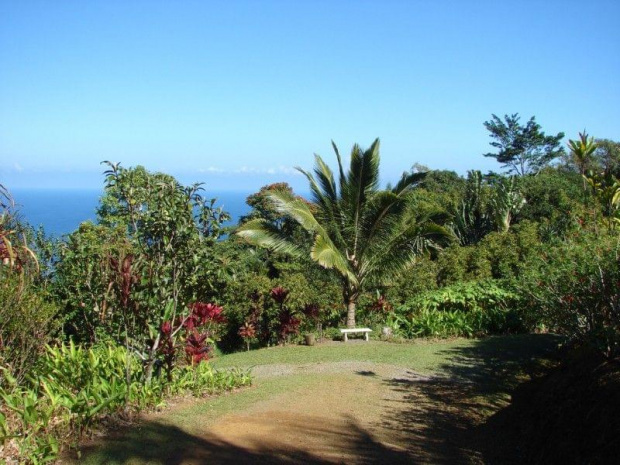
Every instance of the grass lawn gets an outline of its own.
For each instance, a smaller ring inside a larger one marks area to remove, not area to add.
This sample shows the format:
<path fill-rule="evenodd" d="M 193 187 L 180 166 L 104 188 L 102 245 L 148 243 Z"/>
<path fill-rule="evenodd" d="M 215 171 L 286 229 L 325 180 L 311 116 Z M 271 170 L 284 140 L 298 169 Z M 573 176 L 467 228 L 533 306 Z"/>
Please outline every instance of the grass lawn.
<path fill-rule="evenodd" d="M 395 365 L 426 373 L 434 372 L 443 364 L 449 362 L 451 350 L 469 347 L 476 343 L 472 340 L 458 339 L 429 342 L 425 340 L 416 341 L 409 343 L 387 343 L 379 341 L 371 341 L 355 340 L 348 343 L 338 342 L 331 342 L 314 346 L 290 345 L 235 353 L 218 357 L 212 362 L 215 368 L 237 367 L 248 368 L 259 365 L 280 364 L 291 364 L 295 365 L 349 361 L 361 361 Z"/>

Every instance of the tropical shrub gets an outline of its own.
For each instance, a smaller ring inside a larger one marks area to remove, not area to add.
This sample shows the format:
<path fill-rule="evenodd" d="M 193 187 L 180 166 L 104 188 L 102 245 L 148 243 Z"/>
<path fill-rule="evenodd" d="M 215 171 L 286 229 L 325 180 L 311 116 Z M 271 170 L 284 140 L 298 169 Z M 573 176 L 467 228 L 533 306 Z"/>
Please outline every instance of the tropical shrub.
<path fill-rule="evenodd" d="M 572 241 L 549 248 L 538 257 L 533 259 L 518 288 L 525 299 L 525 305 L 539 312 L 541 319 L 551 330 L 567 335 L 578 343 L 592 346 L 608 359 L 620 355 L 620 295 L 618 291 L 620 284 L 620 253 L 617 236 L 601 235 L 584 232 Z"/>
<path fill-rule="evenodd" d="M 57 347 L 48 347 L 46 354 L 39 359 L 35 375 L 30 376 L 21 384 L 4 369 L 7 384 L 0 388 L 0 442 L 3 446 L 2 458 L 9 461 L 18 458 L 23 461 L 38 463 L 53 461 L 64 444 L 75 445 L 80 438 L 103 419 L 161 405 L 166 394 L 184 394 L 189 393 L 198 396 L 220 392 L 251 384 L 250 373 L 238 371 L 215 371 L 207 362 L 174 367 L 170 383 L 162 377 L 156 377 L 149 385 L 141 382 L 144 375 L 140 360 L 122 347 L 110 345 L 96 345 L 88 349 L 71 343 Z"/>
<path fill-rule="evenodd" d="M 146 383 L 150 382 L 156 364 L 168 356 L 170 344 L 190 314 L 189 305 L 194 302 L 206 302 L 213 294 L 219 268 L 213 254 L 213 249 L 222 231 L 222 222 L 228 219 L 228 215 L 201 196 L 201 185 L 182 186 L 171 176 L 159 173 L 150 173 L 142 167 L 126 169 L 116 164 L 106 162 L 109 168 L 106 172 L 105 195 L 101 198 L 98 213 L 99 225 L 84 224 L 71 237 L 61 252 L 61 261 L 57 271 L 56 288 L 69 321 L 67 329 L 77 340 L 87 342 L 110 339 L 141 352 L 145 361 Z M 195 350 L 203 354 L 204 340 L 197 334 Z M 161 332 L 165 322 L 171 326 L 169 335 Z M 168 348 L 161 347 L 165 338 Z"/>
<path fill-rule="evenodd" d="M 420 256 L 411 266 L 396 277 L 392 282 L 385 286 L 384 294 L 387 300 L 396 305 L 405 303 L 409 299 L 422 292 L 429 291 L 437 288 L 438 260 L 432 260 L 430 256 Z M 453 249 L 448 247 L 444 252 Z"/>
<path fill-rule="evenodd" d="M 465 247 L 453 246 L 446 249 L 440 254 L 436 262 L 437 276 L 437 285 L 442 286 L 451 285 L 459 282 L 491 279 L 502 280 L 518 279 L 522 268 L 533 255 L 537 253 L 540 247 L 540 242 L 537 224 L 529 221 L 524 221 L 515 225 L 506 233 L 491 232 L 475 245 Z"/>
<path fill-rule="evenodd" d="M 9 193 L 0 184 L 0 366 L 9 369 L 0 373 L 0 387 L 6 383 L 3 373 L 9 373 L 18 381 L 22 381 L 31 370 L 35 361 L 44 352 L 45 344 L 51 341 L 59 328 L 61 322 L 57 316 L 57 308 L 46 289 L 39 260 L 30 245 L 33 232 L 29 226 L 20 220 Z"/>
<path fill-rule="evenodd" d="M 406 337 L 426 337 L 475 336 L 520 331 L 524 330 L 524 323 L 513 307 L 519 298 L 516 294 L 500 286 L 498 282 L 490 280 L 475 282 L 466 282 L 423 293 L 409 300 L 404 304 L 396 307 L 394 313 L 388 316 L 387 321 L 397 334 Z"/>
<path fill-rule="evenodd" d="M 30 278 L 0 265 L 0 366 L 5 366 L 18 381 L 22 381 L 27 374 L 31 372 L 35 362 L 45 351 L 45 345 L 51 341 L 59 329 L 61 322 L 57 317 L 58 309 L 48 296 L 31 282 Z M 0 386 L 3 382 L 3 373 L 0 373 Z"/>
<path fill-rule="evenodd" d="M 584 204 L 584 192 L 581 177 L 577 173 L 563 172 L 553 168 L 545 168 L 535 176 L 528 176 L 521 178 L 521 186 L 526 202 L 519 214 L 519 220 L 528 220 L 538 223 L 541 237 L 545 243 L 564 238 L 571 232 L 575 230 L 586 215 Z"/>
<path fill-rule="evenodd" d="M 112 228 L 94 224 L 90 222 L 83 222 L 79 228 L 68 236 L 66 242 L 59 246 L 59 262 L 56 266 L 53 287 L 56 299 L 61 305 L 64 321 L 64 333 L 78 341 L 92 344 L 110 337 L 118 337 L 123 331 L 123 310 L 117 303 L 120 299 L 117 293 L 117 282 L 122 281 L 123 277 L 118 265 L 125 263 L 125 272 L 130 268 L 129 257 L 134 257 L 133 249 L 122 227 Z M 133 284 L 130 280 L 126 280 L 126 284 Z"/>

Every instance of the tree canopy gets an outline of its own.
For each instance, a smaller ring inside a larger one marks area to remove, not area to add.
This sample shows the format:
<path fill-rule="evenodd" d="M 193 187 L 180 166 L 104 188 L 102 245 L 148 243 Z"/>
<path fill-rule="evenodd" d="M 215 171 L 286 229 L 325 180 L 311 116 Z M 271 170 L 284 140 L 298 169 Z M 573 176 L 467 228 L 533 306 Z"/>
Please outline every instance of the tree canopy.
<path fill-rule="evenodd" d="M 490 137 L 495 140 L 489 144 L 499 150 L 497 153 L 487 153 L 483 156 L 495 158 L 509 173 L 513 173 L 518 175 L 535 174 L 565 152 L 560 143 L 564 136 L 563 131 L 554 136 L 547 136 L 543 131 L 533 115 L 525 126 L 521 125 L 519 116 L 517 112 L 511 115 L 504 115 L 504 122 L 494 113 L 491 120 L 483 123 L 486 129 L 490 131 Z"/>

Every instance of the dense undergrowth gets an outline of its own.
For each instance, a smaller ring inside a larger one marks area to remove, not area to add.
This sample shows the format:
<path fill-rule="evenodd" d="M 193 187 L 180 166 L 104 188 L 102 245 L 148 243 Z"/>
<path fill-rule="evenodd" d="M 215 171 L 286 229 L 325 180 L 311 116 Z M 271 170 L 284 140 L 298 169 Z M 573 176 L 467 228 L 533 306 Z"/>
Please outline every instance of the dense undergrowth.
<path fill-rule="evenodd" d="M 207 363 L 174 367 L 170 380 L 156 377 L 149 384 L 145 383 L 142 365 L 122 347 L 110 345 L 100 345 L 84 348 L 71 344 L 48 348 L 46 354 L 39 359 L 34 370 L 23 383 L 19 383 L 8 372 L 4 371 L 4 386 L 0 388 L 0 432 L 4 444 L 0 456 L 9 463 L 23 460 L 35 463 L 43 463 L 54 461 L 63 447 L 79 448 L 79 441 L 105 420 L 113 420 L 117 418 L 131 418 L 134 414 L 144 410 L 163 406 L 167 397 L 187 394 L 202 396 L 224 392 L 251 384 L 250 373 L 234 370 L 215 370 Z"/>

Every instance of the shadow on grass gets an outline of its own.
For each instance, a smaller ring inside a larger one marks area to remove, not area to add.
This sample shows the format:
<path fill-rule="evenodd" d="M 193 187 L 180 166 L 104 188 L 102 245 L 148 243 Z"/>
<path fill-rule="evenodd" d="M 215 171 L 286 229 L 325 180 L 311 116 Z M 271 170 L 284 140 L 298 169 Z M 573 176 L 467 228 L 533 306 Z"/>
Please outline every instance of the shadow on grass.
<path fill-rule="evenodd" d="M 400 398 L 394 401 L 393 407 L 387 414 L 382 425 L 410 442 L 412 451 L 417 456 L 433 457 L 433 463 L 519 463 L 518 454 L 514 454 L 514 447 L 505 431 L 486 427 L 489 416 L 507 406 L 511 394 L 518 384 L 537 374 L 557 353 L 557 346 L 561 339 L 552 335 L 522 335 L 507 337 L 496 337 L 479 340 L 469 346 L 446 349 L 446 353 L 450 358 L 450 363 L 443 365 L 439 376 L 424 377 L 409 371 L 404 376 L 386 381 L 393 390 L 400 394 Z"/>
<path fill-rule="evenodd" d="M 199 437 L 191 434 L 177 427 L 153 421 L 145 422 L 116 437 L 108 437 L 103 445 L 93 445 L 82 449 L 84 460 L 79 463 L 96 464 L 115 464 L 138 463 L 161 464 L 272 464 L 277 465 L 302 463 L 307 464 L 345 463 L 374 464 L 411 464 L 416 462 L 405 452 L 388 448 L 379 442 L 351 418 L 331 423 L 308 417 L 294 418 L 273 420 L 278 423 L 278 436 L 251 435 L 249 440 L 243 441 L 244 446 L 225 440 L 225 433 L 220 436 L 208 433 Z M 281 438 L 291 434 L 306 438 L 310 445 L 304 444 L 293 447 Z M 250 422 L 247 426 L 251 431 L 255 425 Z"/>

